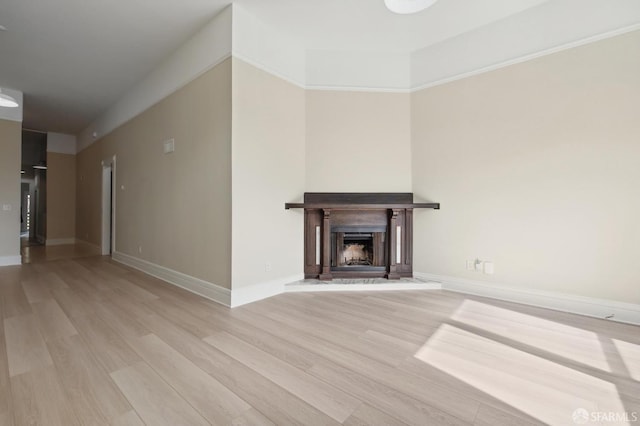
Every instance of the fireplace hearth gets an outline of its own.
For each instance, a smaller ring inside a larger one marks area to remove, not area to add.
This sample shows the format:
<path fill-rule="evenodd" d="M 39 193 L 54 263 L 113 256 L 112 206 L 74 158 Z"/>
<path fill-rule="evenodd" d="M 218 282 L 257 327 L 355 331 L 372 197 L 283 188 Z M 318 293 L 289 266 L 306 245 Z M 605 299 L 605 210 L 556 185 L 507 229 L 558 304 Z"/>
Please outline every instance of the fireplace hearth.
<path fill-rule="evenodd" d="M 329 281 L 333 278 L 379 278 L 398 279 L 402 277 L 412 277 L 413 223 L 413 209 L 418 208 L 439 209 L 439 203 L 413 203 L 413 193 L 305 193 L 304 203 L 286 203 L 284 208 L 304 208 L 305 214 L 304 268 L 305 278 L 316 278 Z"/>

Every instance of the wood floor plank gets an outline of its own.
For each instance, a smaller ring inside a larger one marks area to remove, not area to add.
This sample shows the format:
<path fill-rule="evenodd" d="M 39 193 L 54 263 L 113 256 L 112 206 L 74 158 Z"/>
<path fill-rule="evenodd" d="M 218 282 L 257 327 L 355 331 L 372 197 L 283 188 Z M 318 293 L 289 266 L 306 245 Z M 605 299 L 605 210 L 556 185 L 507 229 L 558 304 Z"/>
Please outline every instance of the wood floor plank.
<path fill-rule="evenodd" d="M 62 289 L 52 290 L 52 294 L 67 316 L 71 319 L 81 316 L 92 316 L 95 310 L 95 302 L 85 297 L 80 293 L 74 290 L 68 288 L 66 289 Z"/>
<path fill-rule="evenodd" d="M 161 298 L 147 302 L 147 305 L 153 309 L 155 313 L 166 318 L 180 326 L 191 333 L 201 338 L 209 336 L 221 330 L 210 322 L 202 318 L 197 316 L 190 311 L 180 307 L 170 301 Z"/>
<path fill-rule="evenodd" d="M 140 286 L 125 278 L 117 278 L 110 281 L 111 287 L 120 289 L 128 298 L 135 300 L 144 301 L 159 299 L 159 297 Z"/>
<path fill-rule="evenodd" d="M 6 411 L 2 411 L 1 413 L 0 411 L 0 425 L 7 426 L 12 426 L 16 423 L 14 423 L 13 414 L 10 412 Z M 6 396 L 3 394 L 1 395 L 3 398 L 7 398 L 7 405 L 11 398 Z"/>
<path fill-rule="evenodd" d="M 276 425 L 260 412 L 252 408 L 236 418 L 232 422 L 232 426 L 274 426 Z"/>
<path fill-rule="evenodd" d="M 151 333 L 149 329 L 143 325 L 138 320 L 138 315 L 134 312 L 133 314 L 130 309 L 123 309 L 117 304 L 110 300 L 97 305 L 95 313 L 97 315 L 122 337 L 140 337 Z"/>
<path fill-rule="evenodd" d="M 209 423 L 173 389 L 156 374 L 147 364 L 141 362 L 128 367 L 111 373 L 111 376 L 144 422 L 149 425 L 186 426 L 208 425 Z"/>
<path fill-rule="evenodd" d="M 126 342 L 123 338 L 99 317 L 95 315 L 88 315 L 71 319 L 79 333 L 87 343 L 93 354 L 102 366 L 109 372 L 115 371 L 134 364 L 141 360 L 137 354 Z"/>
<path fill-rule="evenodd" d="M 69 288 L 75 292 L 78 296 L 92 304 L 99 303 L 109 299 L 108 297 L 112 289 L 107 286 L 101 286 L 96 284 L 96 280 L 92 278 L 65 278 L 65 282 L 68 284 Z"/>
<path fill-rule="evenodd" d="M 155 315 L 156 311 L 144 301 L 137 299 L 131 298 L 119 288 L 115 288 L 108 293 L 102 304 L 111 303 L 117 306 L 121 311 L 125 311 L 128 317 L 137 320 L 146 316 Z M 151 301 L 155 299 L 147 299 Z"/>
<path fill-rule="evenodd" d="M 339 424 L 318 410 L 248 367 L 198 338 L 163 317 L 155 316 L 146 318 L 144 324 L 193 363 L 213 377 L 278 425 L 329 425 Z"/>
<path fill-rule="evenodd" d="M 379 383 L 372 379 L 361 374 L 356 373 L 346 368 L 337 365 L 331 366 L 324 364 L 318 364 L 309 370 L 309 373 L 318 378 L 332 384 L 343 391 L 371 404 L 388 413 L 393 413 L 393 417 L 409 424 L 433 424 L 462 425 L 470 423 L 446 412 Z M 472 418 L 476 416 L 474 411 Z"/>
<path fill-rule="evenodd" d="M 2 317 L 2 313 L 0 311 L 0 425 L 13 425 L 13 408 L 11 402 L 11 388 L 6 344 L 5 333 Z"/>
<path fill-rule="evenodd" d="M 263 328 L 255 327 L 244 321 L 238 316 L 231 316 L 227 314 L 211 312 L 208 316 L 217 324 L 223 326 L 225 331 L 264 351 L 285 362 L 302 370 L 306 370 L 312 367 L 316 358 L 316 355 L 298 346 L 292 345 L 288 342 L 271 333 L 266 332 Z"/>
<path fill-rule="evenodd" d="M 112 426 L 145 426 L 144 422 L 140 418 L 134 410 L 130 410 L 112 421 L 110 424 Z"/>
<path fill-rule="evenodd" d="M 32 304 L 42 336 L 44 337 L 45 341 L 49 341 L 65 337 L 76 335 L 77 331 L 57 302 L 52 299 L 38 302 Z"/>
<path fill-rule="evenodd" d="M 343 424 L 346 426 L 407 426 L 407 424 L 402 422 L 399 420 L 390 416 L 384 412 L 367 404 L 362 404 Z"/>
<path fill-rule="evenodd" d="M 107 424 L 113 419 L 117 419 L 132 408 L 111 379 L 107 372 L 101 367 L 85 343 L 78 334 L 70 337 L 49 341 L 48 346 L 68 399 L 72 404 L 79 419 L 82 424 Z"/>
<path fill-rule="evenodd" d="M 47 366 L 51 366 L 53 362 L 38 327 L 34 314 L 26 314 L 28 315 L 15 316 L 4 320 L 4 328 L 9 371 L 10 376 L 12 377 Z"/>
<path fill-rule="evenodd" d="M 225 332 L 203 339 L 208 343 L 226 353 L 294 394 L 339 422 L 346 420 L 360 404 L 358 400 L 332 386 L 313 377 L 303 372 Z"/>
<path fill-rule="evenodd" d="M 22 281 L 23 290 L 29 302 L 32 303 L 48 300 L 53 298 L 50 288 L 47 282 L 40 280 L 30 280 L 26 281 Z"/>
<path fill-rule="evenodd" d="M 131 340 L 132 345 L 135 349 L 148 364 L 192 406 L 206 419 L 213 424 L 228 424 L 250 410 L 251 406 L 219 382 L 198 367 L 155 335 L 151 334 L 143 337 Z"/>
<path fill-rule="evenodd" d="M 525 426 L 544 425 L 545 423 L 535 420 L 524 414 L 521 415 L 509 413 L 505 411 L 495 408 L 489 405 L 482 405 L 474 422 L 474 426 Z"/>
<path fill-rule="evenodd" d="M 286 390 L 252 369 L 233 359 L 226 370 L 216 370 L 209 373 L 267 417 L 277 425 L 308 425 L 329 426 L 341 424 L 325 413 L 304 401 L 296 395 Z"/>
<path fill-rule="evenodd" d="M 311 318 L 307 316 L 305 321 L 301 323 L 297 320 L 302 313 L 298 314 L 291 310 L 285 311 L 268 310 L 263 307 L 260 311 L 266 316 L 287 324 L 296 323 L 305 328 L 307 332 L 325 340 L 341 342 L 346 348 L 374 360 L 394 367 L 398 365 L 409 353 L 398 347 L 393 347 L 384 342 L 380 342 L 370 339 L 366 341 L 361 338 L 371 325 L 371 320 L 353 320 L 353 316 L 346 316 L 339 313 L 329 319 Z"/>
<path fill-rule="evenodd" d="M 18 270 L 15 270 L 15 267 L 8 267 L 6 268 L 0 268 L 0 284 L 0 301 L 4 318 L 10 318 L 15 316 L 24 315 L 32 313 L 31 306 L 25 294 L 22 286 L 20 282 L 20 275 Z"/>
<path fill-rule="evenodd" d="M 19 375 L 11 378 L 12 394 L 12 400 L 16 425 L 30 425 L 73 426 L 81 424 L 75 414 L 73 408 L 67 399 L 54 367 L 48 366 Z"/>
<path fill-rule="evenodd" d="M 178 325 L 167 319 L 159 315 L 154 315 L 139 319 L 148 329 L 167 343 L 207 373 L 218 371 L 224 371 L 229 368 L 233 361 L 230 357 L 224 354 Z"/>

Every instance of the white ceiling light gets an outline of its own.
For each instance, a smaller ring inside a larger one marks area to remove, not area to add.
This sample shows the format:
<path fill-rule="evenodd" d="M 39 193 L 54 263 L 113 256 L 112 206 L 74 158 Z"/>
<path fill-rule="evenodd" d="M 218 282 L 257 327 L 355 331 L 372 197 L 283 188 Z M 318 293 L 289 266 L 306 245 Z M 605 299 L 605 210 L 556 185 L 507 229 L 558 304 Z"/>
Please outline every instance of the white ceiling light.
<path fill-rule="evenodd" d="M 419 12 L 433 5 L 437 0 L 385 0 L 385 4 L 387 8 L 391 11 L 395 13 L 402 14 L 410 14 Z"/>
<path fill-rule="evenodd" d="M 19 105 L 17 101 L 12 97 L 8 95 L 2 93 L 1 89 L 0 92 L 0 107 L 18 107 Z"/>

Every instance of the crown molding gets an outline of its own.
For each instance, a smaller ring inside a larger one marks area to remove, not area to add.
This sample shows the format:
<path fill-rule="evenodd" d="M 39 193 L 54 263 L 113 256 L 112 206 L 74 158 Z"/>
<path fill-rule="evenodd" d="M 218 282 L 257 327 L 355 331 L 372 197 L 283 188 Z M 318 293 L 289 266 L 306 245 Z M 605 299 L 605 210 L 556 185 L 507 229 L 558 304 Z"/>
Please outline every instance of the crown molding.
<path fill-rule="evenodd" d="M 412 87 L 411 92 L 415 92 L 470 77 L 529 61 L 549 55 L 564 51 L 611 38 L 635 31 L 640 30 L 640 23 L 632 25 L 597 35 L 587 37 L 533 53 L 514 58 L 470 71 L 450 76 L 445 78 L 422 84 Z"/>
<path fill-rule="evenodd" d="M 511 44 L 497 45 L 500 54 L 509 58 L 487 65 L 480 64 L 477 53 L 473 58 L 458 54 L 458 69 L 465 71 L 446 73 L 447 67 L 452 68 L 448 62 L 437 72 L 424 67 L 434 60 L 443 57 L 451 57 L 457 47 L 477 38 L 484 40 L 481 45 L 493 47 L 491 40 L 505 40 L 509 27 L 507 19 L 440 44 L 437 51 L 429 50 L 435 46 L 411 53 L 375 52 L 351 52 L 306 50 L 275 29 L 268 27 L 234 3 L 224 10 L 93 123 L 78 135 L 76 152 L 79 152 L 160 101 L 228 59 L 236 58 L 295 86 L 307 90 L 322 91 L 397 93 L 412 93 L 503 68 L 635 31 L 640 30 L 639 22 L 593 35 L 579 37 L 572 41 L 545 48 L 544 41 L 529 39 L 530 53 L 516 54 L 522 47 Z M 556 17 L 552 23 L 565 39 L 589 32 L 594 22 L 586 22 L 580 27 L 562 32 L 561 19 Z M 634 11 L 627 17 L 619 10 L 607 17 L 606 25 L 613 28 L 618 23 L 635 19 Z M 13 116 L 6 118 L 0 113 L 0 118 L 22 121 L 22 108 L 8 109 Z M 541 7 L 561 7 L 555 4 L 544 4 L 535 12 L 539 18 L 548 15 L 549 10 Z M 531 19 L 528 28 L 530 33 L 537 19 Z M 12 96 L 17 93 L 22 100 L 22 93 L 5 89 Z M 433 73 L 431 79 L 419 70 Z M 528 15 L 518 18 L 527 23 Z M 255 40 L 267 40 L 258 45 Z M 420 76 L 427 81 L 418 82 Z"/>
<path fill-rule="evenodd" d="M 231 56 L 232 40 L 232 5 L 219 13 L 204 27 L 136 85 L 101 116 L 78 135 L 78 152 L 81 151 L 157 103 L 169 96 L 206 72 L 223 62 Z"/>

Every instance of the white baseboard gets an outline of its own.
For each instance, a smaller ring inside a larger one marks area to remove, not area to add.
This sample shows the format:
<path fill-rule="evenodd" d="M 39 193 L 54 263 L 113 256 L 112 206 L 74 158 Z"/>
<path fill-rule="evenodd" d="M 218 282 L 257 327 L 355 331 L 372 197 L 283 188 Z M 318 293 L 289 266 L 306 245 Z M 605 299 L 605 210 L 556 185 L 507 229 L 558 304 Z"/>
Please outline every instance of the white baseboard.
<path fill-rule="evenodd" d="M 294 282 L 304 279 L 304 274 L 299 274 L 295 275 L 274 280 L 235 289 L 232 290 L 231 299 L 231 308 L 236 307 L 280 294 L 285 292 L 285 285 Z"/>
<path fill-rule="evenodd" d="M 438 290 L 442 289 L 441 284 L 431 282 L 425 283 L 393 282 L 395 283 L 367 284 L 338 284 L 334 283 L 328 284 L 290 284 L 285 287 L 285 292 L 312 292 L 335 291 L 388 291 L 411 290 Z"/>
<path fill-rule="evenodd" d="M 72 245 L 76 243 L 76 238 L 60 238 L 56 239 L 47 239 L 46 242 L 46 246 L 68 245 Z"/>
<path fill-rule="evenodd" d="M 121 263 L 177 286 L 211 300 L 226 306 L 231 306 L 231 290 L 217 285 L 185 274 L 138 258 L 119 252 L 114 252 L 112 255 L 113 260 Z"/>
<path fill-rule="evenodd" d="M 16 256 L 0 256 L 0 267 L 4 266 L 8 266 L 21 265 L 22 261 L 22 259 L 20 255 Z"/>
<path fill-rule="evenodd" d="M 566 312 L 631 324 L 640 325 L 640 305 L 603 299 L 532 289 L 517 288 L 461 278 L 421 273 L 415 275 L 423 279 L 441 283 L 444 290 L 487 297 Z"/>

